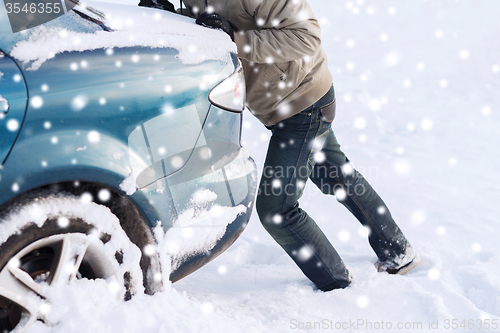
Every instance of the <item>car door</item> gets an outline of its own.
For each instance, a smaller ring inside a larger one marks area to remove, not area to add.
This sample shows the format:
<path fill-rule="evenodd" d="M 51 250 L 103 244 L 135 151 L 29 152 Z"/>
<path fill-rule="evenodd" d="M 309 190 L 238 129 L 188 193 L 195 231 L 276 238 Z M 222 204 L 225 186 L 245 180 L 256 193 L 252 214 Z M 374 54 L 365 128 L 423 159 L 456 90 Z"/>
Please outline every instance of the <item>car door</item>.
<path fill-rule="evenodd" d="M 0 50 L 0 165 L 3 165 L 13 146 L 16 140 L 22 125 L 26 111 L 27 101 L 27 94 L 26 85 L 22 73 L 15 62 Z"/>

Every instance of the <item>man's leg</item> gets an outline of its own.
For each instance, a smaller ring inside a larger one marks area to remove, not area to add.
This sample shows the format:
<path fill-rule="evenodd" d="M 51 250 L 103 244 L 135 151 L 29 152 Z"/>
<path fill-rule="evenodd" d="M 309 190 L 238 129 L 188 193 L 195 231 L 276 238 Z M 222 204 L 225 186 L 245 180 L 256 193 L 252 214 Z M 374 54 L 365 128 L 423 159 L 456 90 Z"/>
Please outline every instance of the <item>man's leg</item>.
<path fill-rule="evenodd" d="M 416 255 L 410 244 L 394 221 L 387 207 L 380 197 L 360 173 L 351 167 L 348 160 L 342 151 L 332 131 L 328 131 L 322 151 L 325 155 L 325 160 L 320 163 L 316 163 L 310 178 L 323 193 L 333 195 L 337 194 L 337 198 L 363 225 L 369 229 L 369 242 L 382 264 L 387 268 L 397 268 L 411 261 Z"/>
<path fill-rule="evenodd" d="M 313 154 L 315 149 L 319 150 L 321 146 L 315 148 L 313 144 L 317 138 L 325 134 L 325 127 L 320 125 L 318 114 L 319 110 L 311 107 L 301 113 L 283 121 L 274 126 L 273 133 L 269 145 L 256 204 L 256 208 L 260 219 L 264 227 L 278 243 L 291 257 L 308 278 L 321 290 L 328 290 L 347 287 L 350 282 L 349 274 L 344 264 L 336 251 L 321 230 L 310 216 L 299 207 L 298 200 L 302 194 L 304 186 L 314 166 Z"/>

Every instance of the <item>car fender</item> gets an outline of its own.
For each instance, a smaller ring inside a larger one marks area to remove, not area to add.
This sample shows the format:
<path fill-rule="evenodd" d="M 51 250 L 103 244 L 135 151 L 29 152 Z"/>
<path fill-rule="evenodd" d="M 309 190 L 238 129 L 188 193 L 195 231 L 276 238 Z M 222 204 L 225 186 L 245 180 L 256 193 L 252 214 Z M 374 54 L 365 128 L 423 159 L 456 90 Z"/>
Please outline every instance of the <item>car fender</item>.
<path fill-rule="evenodd" d="M 0 171 L 0 206 L 12 197 L 13 192 L 20 194 L 48 184 L 54 184 L 71 181 L 92 182 L 122 192 L 126 192 L 119 187 L 127 177 L 131 177 L 130 153 L 126 144 L 119 140 L 107 135 L 93 131 L 71 131 L 64 130 L 34 137 L 25 137 L 17 143 L 8 160 Z M 158 215 L 155 210 L 144 197 L 140 191 L 131 193 L 130 198 L 151 221 L 158 221 Z M 135 155 L 133 159 L 135 164 L 141 162 L 140 156 Z M 138 165 L 134 167 L 147 167 L 146 160 L 143 166 Z"/>

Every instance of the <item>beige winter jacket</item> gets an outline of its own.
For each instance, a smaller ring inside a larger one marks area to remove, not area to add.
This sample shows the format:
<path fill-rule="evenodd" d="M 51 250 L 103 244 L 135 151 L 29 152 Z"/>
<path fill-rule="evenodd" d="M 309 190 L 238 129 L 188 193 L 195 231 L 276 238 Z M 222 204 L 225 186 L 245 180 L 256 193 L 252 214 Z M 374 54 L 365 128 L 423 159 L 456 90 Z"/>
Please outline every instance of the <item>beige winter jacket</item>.
<path fill-rule="evenodd" d="M 245 73 L 248 106 L 252 113 L 265 125 L 273 125 L 280 121 L 296 114 L 308 107 L 321 98 L 332 86 L 332 78 L 327 66 L 327 57 L 321 45 L 319 25 L 306 0 L 208 0 L 208 5 L 239 28 L 239 32 L 235 34 L 235 40 L 238 50 L 238 56 L 242 61 Z M 191 12 L 198 15 L 205 11 L 205 0 L 183 0 Z"/>

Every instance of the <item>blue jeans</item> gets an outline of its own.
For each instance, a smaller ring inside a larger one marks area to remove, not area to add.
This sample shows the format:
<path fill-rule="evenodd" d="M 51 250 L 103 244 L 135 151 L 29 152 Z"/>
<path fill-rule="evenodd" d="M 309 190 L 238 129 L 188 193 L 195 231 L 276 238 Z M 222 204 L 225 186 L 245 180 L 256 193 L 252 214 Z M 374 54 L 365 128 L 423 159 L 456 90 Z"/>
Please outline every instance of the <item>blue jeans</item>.
<path fill-rule="evenodd" d="M 412 248 L 394 221 L 388 209 L 380 197 L 360 173 L 350 167 L 349 161 L 341 150 L 329 123 L 322 113 L 336 101 L 333 86 L 326 95 L 307 109 L 271 127 L 272 132 L 256 203 L 257 212 L 264 227 L 277 242 L 291 257 L 307 277 L 321 290 L 329 290 L 347 287 L 350 282 L 349 273 L 341 258 L 313 219 L 299 207 L 298 200 L 302 195 L 305 184 L 309 178 L 323 193 L 333 195 L 369 230 L 369 242 L 381 262 L 389 266 L 397 266 L 399 261 Z M 321 209 L 328 210 L 328 206 Z"/>

